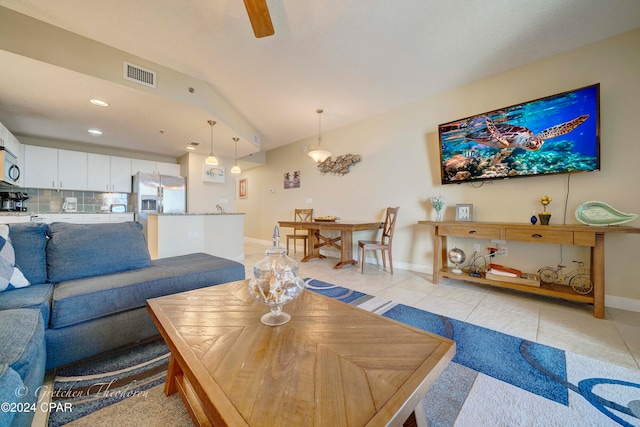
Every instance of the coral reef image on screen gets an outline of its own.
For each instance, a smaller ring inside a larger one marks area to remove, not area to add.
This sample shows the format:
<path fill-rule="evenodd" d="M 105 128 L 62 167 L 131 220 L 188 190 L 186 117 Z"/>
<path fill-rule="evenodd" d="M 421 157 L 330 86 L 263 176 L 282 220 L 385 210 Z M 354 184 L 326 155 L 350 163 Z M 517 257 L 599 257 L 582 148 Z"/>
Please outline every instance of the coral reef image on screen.
<path fill-rule="evenodd" d="M 442 183 L 446 184 L 549 174 L 600 170 L 599 144 L 599 84 L 594 85 L 485 113 L 448 123 L 439 125 L 441 173 Z"/>

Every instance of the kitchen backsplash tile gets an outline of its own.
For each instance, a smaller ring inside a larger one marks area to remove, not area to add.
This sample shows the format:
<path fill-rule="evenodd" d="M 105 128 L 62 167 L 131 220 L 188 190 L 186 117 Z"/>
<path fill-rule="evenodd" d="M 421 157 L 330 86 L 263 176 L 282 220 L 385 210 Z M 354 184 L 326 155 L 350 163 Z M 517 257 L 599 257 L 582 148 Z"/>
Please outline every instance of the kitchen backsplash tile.
<path fill-rule="evenodd" d="M 62 207 L 65 197 L 76 197 L 78 205 L 78 212 L 93 213 L 104 212 L 103 207 L 108 211 L 111 204 L 124 204 L 127 208 L 128 212 L 132 211 L 131 198 L 129 193 L 107 193 L 84 191 L 71 191 L 65 190 L 59 191 L 53 190 L 24 188 L 26 189 L 16 189 L 16 191 L 21 191 L 29 195 L 29 199 L 25 203 L 29 212 L 52 213 L 59 213 L 63 211 Z"/>

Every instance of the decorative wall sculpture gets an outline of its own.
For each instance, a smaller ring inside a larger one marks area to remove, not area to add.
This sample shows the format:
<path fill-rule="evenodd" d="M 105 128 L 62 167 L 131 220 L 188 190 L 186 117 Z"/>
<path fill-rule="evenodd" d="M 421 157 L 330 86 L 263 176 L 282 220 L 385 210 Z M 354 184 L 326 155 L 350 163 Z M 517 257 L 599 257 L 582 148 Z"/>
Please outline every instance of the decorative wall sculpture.
<path fill-rule="evenodd" d="M 334 175 L 337 174 L 341 176 L 345 174 L 349 173 L 349 168 L 354 164 L 361 160 L 361 155 L 345 154 L 338 157 L 334 159 L 330 157 L 325 160 L 317 165 L 318 170 L 323 174 L 330 173 Z"/>

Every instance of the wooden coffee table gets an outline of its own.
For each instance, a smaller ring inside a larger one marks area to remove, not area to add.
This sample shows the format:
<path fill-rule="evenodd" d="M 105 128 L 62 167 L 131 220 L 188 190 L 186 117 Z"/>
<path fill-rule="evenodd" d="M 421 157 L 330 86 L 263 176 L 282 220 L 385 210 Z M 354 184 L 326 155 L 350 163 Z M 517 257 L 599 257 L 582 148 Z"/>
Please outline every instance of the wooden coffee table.
<path fill-rule="evenodd" d="M 272 327 L 260 323 L 260 318 L 269 308 L 255 301 L 248 292 L 246 280 L 148 300 L 147 308 L 171 352 L 165 392 L 168 396 L 178 391 L 196 425 L 235 426 L 365 426 L 400 425 L 414 416 L 413 412 L 430 386 L 445 368 L 455 353 L 454 342 L 307 290 L 296 300 L 283 307 L 293 317 L 284 325 Z"/>

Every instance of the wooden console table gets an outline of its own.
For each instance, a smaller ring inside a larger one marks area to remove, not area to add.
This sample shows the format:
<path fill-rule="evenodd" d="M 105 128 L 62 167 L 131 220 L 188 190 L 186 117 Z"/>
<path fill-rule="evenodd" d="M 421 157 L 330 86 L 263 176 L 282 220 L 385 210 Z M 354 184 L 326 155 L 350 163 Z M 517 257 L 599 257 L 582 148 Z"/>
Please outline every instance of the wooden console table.
<path fill-rule="evenodd" d="M 508 223 L 436 221 L 419 221 L 418 224 L 433 226 L 435 230 L 434 239 L 433 282 L 437 284 L 440 277 L 451 277 L 473 282 L 491 285 L 593 304 L 595 318 L 604 318 L 604 296 L 605 292 L 604 273 L 604 238 L 606 233 L 625 233 L 640 234 L 640 228 L 624 226 L 612 226 L 598 227 L 583 225 L 536 225 Z M 541 284 L 540 288 L 513 283 L 491 280 L 484 277 L 473 277 L 467 274 L 453 274 L 447 266 L 447 240 L 448 236 L 492 240 L 498 240 L 582 246 L 590 247 L 590 258 L 591 280 L 593 284 L 593 291 L 585 295 L 575 293 L 570 286 Z"/>

